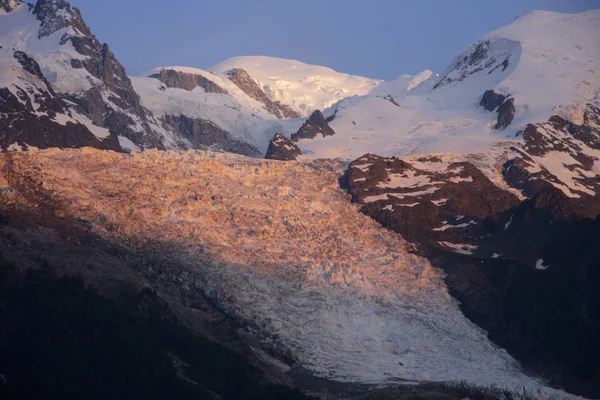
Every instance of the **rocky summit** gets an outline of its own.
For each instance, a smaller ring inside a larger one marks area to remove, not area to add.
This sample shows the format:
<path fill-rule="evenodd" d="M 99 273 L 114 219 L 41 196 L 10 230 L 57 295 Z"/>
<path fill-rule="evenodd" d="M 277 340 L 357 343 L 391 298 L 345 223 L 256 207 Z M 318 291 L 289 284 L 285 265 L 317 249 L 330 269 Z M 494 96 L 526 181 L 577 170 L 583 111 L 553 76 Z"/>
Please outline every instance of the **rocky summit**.
<path fill-rule="evenodd" d="M 296 142 L 301 139 L 312 139 L 316 138 L 319 133 L 322 137 L 331 136 L 335 134 L 334 130 L 328 125 L 328 123 L 323 115 L 320 110 L 315 110 L 311 115 L 309 119 L 303 124 L 297 132 L 291 135 L 291 139 Z"/>
<path fill-rule="evenodd" d="M 385 81 L 342 73 L 322 66 L 265 56 L 237 56 L 204 69 L 166 64 L 130 77 L 107 43 L 100 42 L 86 23 L 84 13 L 63 0 L 39 0 L 34 4 L 0 0 L 0 321 L 0 399 L 77 398 L 288 399 L 567 399 L 600 397 L 600 95 L 600 10 L 571 14 L 532 10 L 464 47 L 439 74 L 430 70 Z"/>
<path fill-rule="evenodd" d="M 298 146 L 290 139 L 286 138 L 283 134 L 278 133 L 274 135 L 274 136 L 269 145 L 269 147 L 265 156 L 266 159 L 271 159 L 285 161 L 296 160 L 302 153 Z"/>

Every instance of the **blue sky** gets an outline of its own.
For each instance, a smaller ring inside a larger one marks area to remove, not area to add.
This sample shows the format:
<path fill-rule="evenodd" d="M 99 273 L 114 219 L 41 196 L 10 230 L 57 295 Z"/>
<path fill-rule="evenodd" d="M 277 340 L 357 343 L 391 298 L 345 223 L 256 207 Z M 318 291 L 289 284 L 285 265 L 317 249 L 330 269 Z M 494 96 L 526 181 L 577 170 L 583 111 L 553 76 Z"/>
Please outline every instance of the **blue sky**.
<path fill-rule="evenodd" d="M 170 0 L 71 0 L 71 4 L 80 8 L 86 21 L 101 42 L 107 42 L 130 74 L 137 74 L 147 69 L 165 65 L 184 65 L 206 69 L 224 59 L 242 55 L 263 55 L 295 59 L 308 63 L 328 66 L 342 72 L 390 80 L 404 73 L 414 74 L 425 69 L 441 72 L 458 52 L 487 32 L 502 26 L 532 8 L 565 12 L 579 12 L 600 7 L 600 0 L 301 0 Z"/>

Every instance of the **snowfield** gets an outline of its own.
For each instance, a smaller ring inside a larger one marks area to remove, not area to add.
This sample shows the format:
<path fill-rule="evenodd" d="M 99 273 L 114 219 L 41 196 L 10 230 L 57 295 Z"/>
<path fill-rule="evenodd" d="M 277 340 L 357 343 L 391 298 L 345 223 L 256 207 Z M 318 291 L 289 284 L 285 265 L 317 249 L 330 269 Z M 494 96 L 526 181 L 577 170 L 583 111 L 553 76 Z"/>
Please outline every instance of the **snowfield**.
<path fill-rule="evenodd" d="M 379 85 L 382 81 L 338 72 L 326 67 L 307 64 L 297 61 L 263 56 L 245 56 L 228 59 L 208 69 L 219 76 L 226 76 L 227 71 L 236 68 L 244 69 L 257 81 L 269 98 L 289 105 L 304 116 L 309 116 L 311 112 L 317 109 L 321 110 L 329 107 L 339 100 L 356 95 L 365 95 Z"/>
<path fill-rule="evenodd" d="M 383 83 L 370 94 L 342 100 L 328 110 L 325 115 L 331 115 L 337 110 L 336 117 L 330 125 L 336 132 L 335 136 L 298 143 L 307 158 L 339 157 L 354 159 L 368 152 L 384 156 L 400 156 L 437 153 L 472 154 L 486 151 L 492 146 L 508 141 L 516 141 L 515 134 L 529 123 L 545 122 L 554 113 L 581 124 L 586 103 L 600 104 L 600 49 L 597 42 L 600 35 L 600 9 L 578 14 L 565 14 L 542 11 L 529 12 L 508 25 L 490 33 L 463 51 L 439 77 L 433 76 L 403 91 L 388 83 Z M 483 94 L 488 89 L 513 97 L 517 108 L 514 121 L 505 131 L 492 130 L 497 113 L 487 111 L 477 105 Z M 455 69 L 459 62 L 474 52 L 477 46 L 489 41 L 486 61 L 471 68 Z M 509 57 L 510 62 L 504 72 L 502 66 L 492 71 L 475 71 L 494 57 L 497 65 Z M 391 95 L 397 105 L 386 99 L 384 95 Z M 403 87 L 408 78 L 399 77 Z M 465 72 L 472 74 L 458 80 Z M 434 85 L 441 82 L 435 90 Z"/>

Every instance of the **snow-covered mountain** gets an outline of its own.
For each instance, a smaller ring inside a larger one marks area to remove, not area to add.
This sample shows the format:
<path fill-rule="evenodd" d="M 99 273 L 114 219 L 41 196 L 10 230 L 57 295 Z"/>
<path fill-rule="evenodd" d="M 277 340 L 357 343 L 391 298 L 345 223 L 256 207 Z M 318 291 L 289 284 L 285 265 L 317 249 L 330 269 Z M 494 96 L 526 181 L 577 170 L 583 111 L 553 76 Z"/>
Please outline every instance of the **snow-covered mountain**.
<path fill-rule="evenodd" d="M 244 69 L 257 81 L 269 98 L 289 105 L 302 116 L 307 117 L 314 110 L 327 108 L 339 100 L 349 97 L 368 94 L 371 90 L 379 85 L 382 81 L 338 72 L 326 67 L 306 64 L 298 61 L 262 56 L 245 56 L 228 59 L 208 69 L 219 76 L 224 76 L 233 69 Z"/>
<path fill-rule="evenodd" d="M 189 118 L 211 121 L 220 128 L 253 144 L 264 154 L 273 135 L 278 132 L 295 132 L 313 111 L 326 108 L 344 98 L 369 93 L 380 85 L 382 81 L 340 73 L 326 67 L 311 65 L 292 60 L 255 56 L 231 58 L 208 69 L 212 72 L 190 67 L 166 66 L 153 69 L 131 79 L 145 106 L 156 114 L 163 117 L 184 115 Z M 416 84 L 423 77 L 417 77 L 412 84 Z"/>
<path fill-rule="evenodd" d="M 163 119 L 183 116 L 191 120 L 208 121 L 223 130 L 250 143 L 258 149 L 253 155 L 264 156 L 269 142 L 275 133 L 293 131 L 302 124 L 303 119 L 280 119 L 268 111 L 264 102 L 260 102 L 260 96 L 251 97 L 226 76 L 219 76 L 200 69 L 188 67 L 161 67 L 146 72 L 140 77 L 131 77 L 135 90 L 140 94 L 144 106 Z"/>
<path fill-rule="evenodd" d="M 130 156 L 84 150 L 2 154 L 3 198 L 13 214 L 46 208 L 112 243 L 124 242 L 133 247 L 171 246 L 200 252 L 181 256 L 185 274 L 168 279 L 206 295 L 229 316 L 251 326 L 265 342 L 314 374 L 350 382 L 387 384 L 393 380 L 492 382 L 499 377 L 510 386 L 538 387 L 539 382 L 524 375 L 511 357 L 490 343 L 489 338 L 551 386 L 595 397 L 600 391 L 600 344 L 598 251 L 591 245 L 599 233 L 600 193 L 600 10 L 577 14 L 532 11 L 466 47 L 440 75 L 428 70 L 388 82 L 340 73 L 325 67 L 269 57 L 236 57 L 206 69 L 175 66 L 158 67 L 130 79 L 112 53 L 93 36 L 78 11 L 63 0 L 39 0 L 34 7 L 15 0 L 0 0 L 0 146 L 6 150 L 86 146 L 135 153 Z M 213 153 L 136 152 L 153 148 L 163 150 L 206 149 L 295 162 L 260 161 Z M 402 241 L 357 213 L 357 209 L 403 237 Z M 339 191 L 338 180 L 351 196 Z M 147 276 L 160 280 L 152 269 Z"/>
<path fill-rule="evenodd" d="M 566 14 L 538 11 L 528 13 L 504 27 L 486 35 L 459 54 L 439 77 L 431 75 L 420 80 L 421 84 L 409 90 L 399 90 L 391 84 L 382 84 L 370 94 L 343 100 L 324 112 L 334 120 L 330 124 L 337 135 L 298 142 L 305 158 L 339 157 L 353 159 L 367 153 L 389 156 L 444 154 L 457 158 L 478 155 L 478 165 L 492 178 L 496 176 L 503 162 L 519 154 L 528 154 L 528 170 L 532 173 L 543 171 L 548 181 L 560 187 L 571 197 L 579 197 L 572 189 L 588 194 L 595 192 L 594 188 L 580 182 L 598 173 L 600 154 L 594 143 L 582 137 L 569 139 L 572 143 L 569 150 L 552 148 L 554 142 L 567 140 L 549 132 L 545 124 L 553 115 L 575 126 L 593 122 L 594 107 L 600 106 L 600 47 L 597 40 L 600 35 L 600 10 L 577 14 Z M 544 154 L 531 154 L 532 143 L 546 142 Z M 411 80 L 399 78 L 402 89 Z M 533 136 L 534 124 L 542 124 Z M 563 129 L 557 125 L 553 129 Z"/>
<path fill-rule="evenodd" d="M 542 122 L 557 114 L 576 123 L 582 123 L 586 104 L 600 102 L 600 49 L 598 45 L 600 10 L 577 14 L 564 14 L 533 10 L 504 27 L 486 35 L 459 54 L 439 77 L 433 77 L 418 90 L 400 91 L 383 83 L 369 95 L 342 100 L 329 110 L 329 114 L 337 109 L 336 118 L 330 125 L 339 134 L 319 141 L 301 142 L 300 146 L 308 157 L 341 157 L 353 159 L 367 152 L 391 156 L 448 152 L 465 154 L 485 150 L 494 144 L 513 139 L 516 132 L 525 128 L 530 123 Z M 503 131 L 493 130 L 497 116 L 478 106 L 486 89 L 511 97 L 516 108 L 510 128 Z M 411 78 L 399 79 L 402 86 Z"/>
<path fill-rule="evenodd" d="M 34 6 L 17 0 L 10 0 L 0 11 L 0 89 L 2 93 L 4 111 L 0 118 L 0 145 L 4 148 L 48 147 L 53 146 L 71 147 L 88 146 L 118 150 L 135 150 L 152 147 L 165 148 L 189 147 L 190 143 L 173 135 L 150 113 L 144 109 L 123 68 L 106 45 L 102 45 L 93 35 L 83 20 L 80 12 L 63 0 L 39 0 Z M 24 122 L 15 124 L 15 120 Z"/>

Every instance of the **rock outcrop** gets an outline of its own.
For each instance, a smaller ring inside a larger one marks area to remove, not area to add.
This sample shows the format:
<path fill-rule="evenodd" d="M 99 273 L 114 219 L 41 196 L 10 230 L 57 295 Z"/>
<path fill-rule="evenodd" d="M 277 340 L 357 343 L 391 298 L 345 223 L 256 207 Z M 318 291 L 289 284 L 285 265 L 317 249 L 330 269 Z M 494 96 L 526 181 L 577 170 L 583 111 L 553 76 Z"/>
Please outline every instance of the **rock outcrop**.
<path fill-rule="evenodd" d="M 520 52 L 517 45 L 507 46 L 502 42 L 497 48 L 492 49 L 496 44 L 487 39 L 474 44 L 455 59 L 433 87 L 435 89 L 449 84 L 453 82 L 459 82 L 464 80 L 470 76 L 476 74 L 485 74 L 489 75 L 497 71 L 504 71 L 510 66 L 515 54 Z"/>
<path fill-rule="evenodd" d="M 299 118 L 301 115 L 295 111 L 289 106 L 277 101 L 271 101 L 265 93 L 251 76 L 243 69 L 236 68 L 228 71 L 229 79 L 245 93 L 250 97 L 262 103 L 267 111 L 279 119 L 294 118 Z"/>
<path fill-rule="evenodd" d="M 19 85 L 14 85 L 10 88 L 0 88 L 0 148 L 6 150 L 26 150 L 32 147 L 37 148 L 60 147 L 66 148 L 87 146 L 102 149 L 121 151 L 121 147 L 116 135 L 112 135 L 107 132 L 105 136 L 100 136 L 93 134 L 89 127 L 72 118 L 72 113 L 64 100 L 56 94 L 42 73 L 39 64 L 32 58 L 23 52 L 15 51 L 13 57 L 23 69 L 21 75 L 22 79 Z"/>
<path fill-rule="evenodd" d="M 563 216 L 575 215 L 593 219 L 600 213 L 600 186 L 597 168 L 600 158 L 600 109 L 592 104 L 588 104 L 585 109 L 582 125 L 568 121 L 557 115 L 551 117 L 547 122 L 528 125 L 524 131 L 518 133 L 523 139 L 523 143 L 511 147 L 518 154 L 503 165 L 502 173 L 506 182 L 529 197 L 534 197 L 541 189 L 554 189 L 560 194 L 560 205 L 556 209 Z"/>
<path fill-rule="evenodd" d="M 285 161 L 296 160 L 298 156 L 302 154 L 302 152 L 298 146 L 290 139 L 287 138 L 280 133 L 276 133 L 270 142 L 265 158 L 269 159 Z"/>
<path fill-rule="evenodd" d="M 494 111 L 503 104 L 507 97 L 501 94 L 496 93 L 492 90 L 487 90 L 482 96 L 479 105 L 483 107 L 488 111 Z"/>
<path fill-rule="evenodd" d="M 340 181 L 352 196 L 352 201 L 363 204 L 361 211 L 369 215 L 382 224 L 399 233 L 410 242 L 434 247 L 447 248 L 444 243 L 464 243 L 478 226 L 482 226 L 488 217 L 519 205 L 520 201 L 513 193 L 503 190 L 496 185 L 470 162 L 445 162 L 436 157 L 424 157 L 405 160 L 397 158 L 388 158 L 367 154 L 351 163 Z"/>
<path fill-rule="evenodd" d="M 151 75 L 148 77 L 157 79 L 164 83 L 169 88 L 177 88 L 191 91 L 197 87 L 201 87 L 206 93 L 215 93 L 228 94 L 227 90 L 226 90 L 214 82 L 200 75 L 183 72 L 171 69 L 163 69 L 157 74 Z"/>
<path fill-rule="evenodd" d="M 190 118 L 184 115 L 174 116 L 165 114 L 164 119 L 165 123 L 181 136 L 187 139 L 195 149 L 206 149 L 229 152 L 245 155 L 251 157 L 261 157 L 262 153 L 258 148 L 241 138 L 235 137 L 228 132 L 220 128 L 212 122 L 207 120 Z"/>
<path fill-rule="evenodd" d="M 303 124 L 297 132 L 292 134 L 291 137 L 292 141 L 296 142 L 301 139 L 312 139 L 316 138 L 318 134 L 321 134 L 323 137 L 335 135 L 335 131 L 329 126 L 327 121 L 323 115 L 320 110 L 315 110 L 311 115 L 309 119 Z"/>
<path fill-rule="evenodd" d="M 514 103 L 514 98 L 496 93 L 492 90 L 487 90 L 482 97 L 479 104 L 488 111 L 496 111 L 498 115 L 497 122 L 494 127 L 494 129 L 503 130 L 509 126 L 514 118 L 516 110 Z"/>

